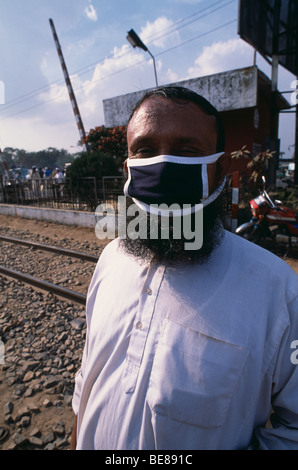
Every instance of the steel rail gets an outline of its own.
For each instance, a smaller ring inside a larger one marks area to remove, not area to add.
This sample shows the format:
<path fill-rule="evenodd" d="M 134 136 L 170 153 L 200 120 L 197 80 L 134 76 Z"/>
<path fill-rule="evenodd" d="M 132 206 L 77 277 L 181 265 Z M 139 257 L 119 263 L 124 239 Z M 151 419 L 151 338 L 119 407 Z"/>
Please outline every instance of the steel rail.
<path fill-rule="evenodd" d="M 4 266 L 0 265 L 0 273 L 8 277 L 16 279 L 41 289 L 81 304 L 84 305 L 86 304 L 86 295 L 81 293 L 76 292 L 71 290 L 48 282 L 34 277 L 28 274 L 23 273 L 9 269 Z"/>
<path fill-rule="evenodd" d="M 86 261 L 90 261 L 96 263 L 98 260 L 98 256 L 90 254 L 72 250 L 66 249 L 51 245 L 41 244 L 33 241 L 23 240 L 18 238 L 8 237 L 0 235 L 0 240 L 5 242 L 19 244 L 31 247 L 45 251 L 48 251 L 67 256 L 78 258 Z"/>

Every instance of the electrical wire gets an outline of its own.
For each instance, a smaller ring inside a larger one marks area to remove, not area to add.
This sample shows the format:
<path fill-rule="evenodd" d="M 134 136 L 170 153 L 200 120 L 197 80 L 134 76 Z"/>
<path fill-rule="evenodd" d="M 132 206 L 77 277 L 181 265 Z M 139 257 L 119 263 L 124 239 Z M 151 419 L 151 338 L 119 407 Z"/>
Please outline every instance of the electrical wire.
<path fill-rule="evenodd" d="M 237 19 L 234 19 L 209 31 L 201 34 L 185 41 L 155 55 L 159 56 L 178 48 L 188 43 L 198 39 L 211 33 L 219 30 L 237 21 Z M 112 77 L 113 76 L 123 72 L 131 68 L 142 64 L 148 61 L 148 59 L 142 59 L 142 60 L 128 66 L 124 68 L 118 70 L 97 80 L 93 80 L 93 84 L 104 80 Z M 44 105 L 48 103 L 56 100 L 56 98 L 51 98 L 47 100 L 20 111 L 16 112 L 4 117 L 0 118 L 0 121 L 7 119 L 16 115 L 18 115 L 36 108 Z M 87 85 L 82 85 L 73 90 L 76 92 L 86 88 Z"/>
<path fill-rule="evenodd" d="M 193 38 L 189 39 L 166 50 L 159 53 L 155 56 L 159 56 L 171 51 L 188 43 L 198 39 L 211 33 L 219 30 L 237 21 L 237 19 L 234 19 L 209 31 L 201 34 Z M 128 66 L 122 69 L 116 71 L 97 80 L 93 80 L 93 84 L 102 81 L 136 66 L 148 61 L 148 59 L 142 59 L 142 60 Z M 4 117 L 0 119 L 0 121 L 7 119 L 16 115 L 18 115 L 36 108 L 44 105 L 50 102 L 55 101 L 56 98 L 51 98 L 47 100 L 37 104 L 25 109 Z M 86 88 L 86 84 L 76 88 L 73 92 L 76 92 Z"/>
<path fill-rule="evenodd" d="M 176 27 L 177 24 L 178 23 L 174 23 L 170 28 L 174 26 L 175 26 L 175 28 L 171 31 L 165 33 L 158 36 L 155 35 L 145 40 L 146 43 L 150 44 L 154 42 L 159 39 L 163 38 L 163 37 L 176 32 L 180 29 L 208 16 L 213 13 L 218 11 L 223 8 L 232 3 L 234 3 L 234 0 L 231 0 L 219 7 L 218 7 L 212 11 L 202 15 L 197 18 L 193 19 L 190 21 L 180 26 Z M 217 4 L 221 2 L 223 0 L 219 0 L 221 1 L 216 3 L 208 7 L 207 6 L 208 9 Z M 203 12 L 206 8 L 203 10 L 202 10 Z"/>
<path fill-rule="evenodd" d="M 202 15 L 203 12 L 212 8 L 226 0 L 218 0 L 218 1 L 209 6 L 202 9 L 198 12 L 192 14 L 186 17 L 181 19 L 169 26 L 160 30 L 161 35 L 152 37 L 151 40 L 149 36 L 146 40 L 149 44 L 161 38 L 174 33 L 178 30 L 215 12 L 226 6 L 235 0 L 231 0 L 224 4 L 209 12 Z M 4 111 L 9 108 L 17 105 L 23 103 L 23 102 L 36 96 L 45 91 L 49 90 L 52 86 L 57 85 L 64 82 L 63 78 L 56 80 L 33 91 L 20 96 L 3 105 L 0 109 Z M 94 68 L 94 66 L 98 65 L 102 63 L 108 59 L 114 57 L 113 53 L 104 58 L 96 61 L 82 68 L 75 70 L 71 75 L 81 76 L 87 73 Z M 192 20 L 176 28 L 177 25 L 186 21 L 192 18 Z M 121 57 L 129 54 L 129 51 L 122 53 Z M 199 15 L 201 15 L 197 18 L 193 18 Z M 32 109 L 33 107 L 28 108 Z"/>

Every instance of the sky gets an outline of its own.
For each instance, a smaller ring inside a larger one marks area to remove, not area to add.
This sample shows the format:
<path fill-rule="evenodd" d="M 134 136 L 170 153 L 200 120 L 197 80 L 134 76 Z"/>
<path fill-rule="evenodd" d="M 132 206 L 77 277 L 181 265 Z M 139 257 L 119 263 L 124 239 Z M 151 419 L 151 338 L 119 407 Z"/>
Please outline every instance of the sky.
<path fill-rule="evenodd" d="M 155 81 L 153 62 L 148 52 L 132 47 L 126 39 L 127 33 L 131 28 L 139 35 L 155 59 L 159 86 L 166 84 L 253 65 L 254 49 L 239 37 L 237 32 L 238 0 L 0 0 L 0 148 L 10 147 L 36 151 L 50 147 L 63 148 L 72 153 L 82 150 L 78 145 L 80 137 L 67 90 L 49 22 L 50 17 L 54 23 L 86 133 L 92 128 L 104 124 L 103 99 L 154 87 Z M 292 156 L 295 142 L 295 114 L 285 114 L 280 117 L 281 150 L 287 158 Z M 278 90 L 290 90 L 295 76 L 279 65 L 278 76 Z M 257 65 L 267 76 L 271 77 L 271 66 L 257 53 Z"/>

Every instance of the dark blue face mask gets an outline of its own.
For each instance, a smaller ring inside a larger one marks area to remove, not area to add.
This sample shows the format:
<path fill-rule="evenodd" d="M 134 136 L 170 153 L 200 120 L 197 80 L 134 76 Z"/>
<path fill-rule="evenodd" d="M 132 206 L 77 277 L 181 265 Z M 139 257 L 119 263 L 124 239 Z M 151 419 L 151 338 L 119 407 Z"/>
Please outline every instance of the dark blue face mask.
<path fill-rule="evenodd" d="M 170 206 L 177 203 L 181 208 L 185 205 L 192 208 L 191 212 L 195 211 L 196 206 L 199 204 L 205 206 L 209 204 L 220 194 L 224 186 L 224 182 L 213 194 L 209 195 L 209 190 L 207 168 L 208 164 L 215 163 L 224 152 L 204 157 L 188 157 L 167 155 L 163 155 L 149 158 L 133 159 L 127 159 L 128 175 L 128 179 L 124 188 L 124 194 L 131 197 L 138 206 L 147 212 L 151 212 L 150 207 L 157 205 L 164 204 Z"/>

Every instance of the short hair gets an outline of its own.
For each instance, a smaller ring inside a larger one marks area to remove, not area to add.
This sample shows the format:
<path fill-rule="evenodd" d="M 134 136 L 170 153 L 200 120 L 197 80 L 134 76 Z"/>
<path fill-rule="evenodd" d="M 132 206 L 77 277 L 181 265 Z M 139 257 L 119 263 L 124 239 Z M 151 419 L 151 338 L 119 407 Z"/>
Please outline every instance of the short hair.
<path fill-rule="evenodd" d="M 215 117 L 216 119 L 218 136 L 217 139 L 216 151 L 220 152 L 224 151 L 225 147 L 225 131 L 223 123 L 220 115 L 216 108 L 204 97 L 189 89 L 184 87 L 176 86 L 162 86 L 147 91 L 139 100 L 136 104 L 129 118 L 128 123 L 129 123 L 133 116 L 138 110 L 145 101 L 150 98 L 155 96 L 159 96 L 173 100 L 173 101 L 178 100 L 191 101 L 197 105 L 207 114 Z"/>

